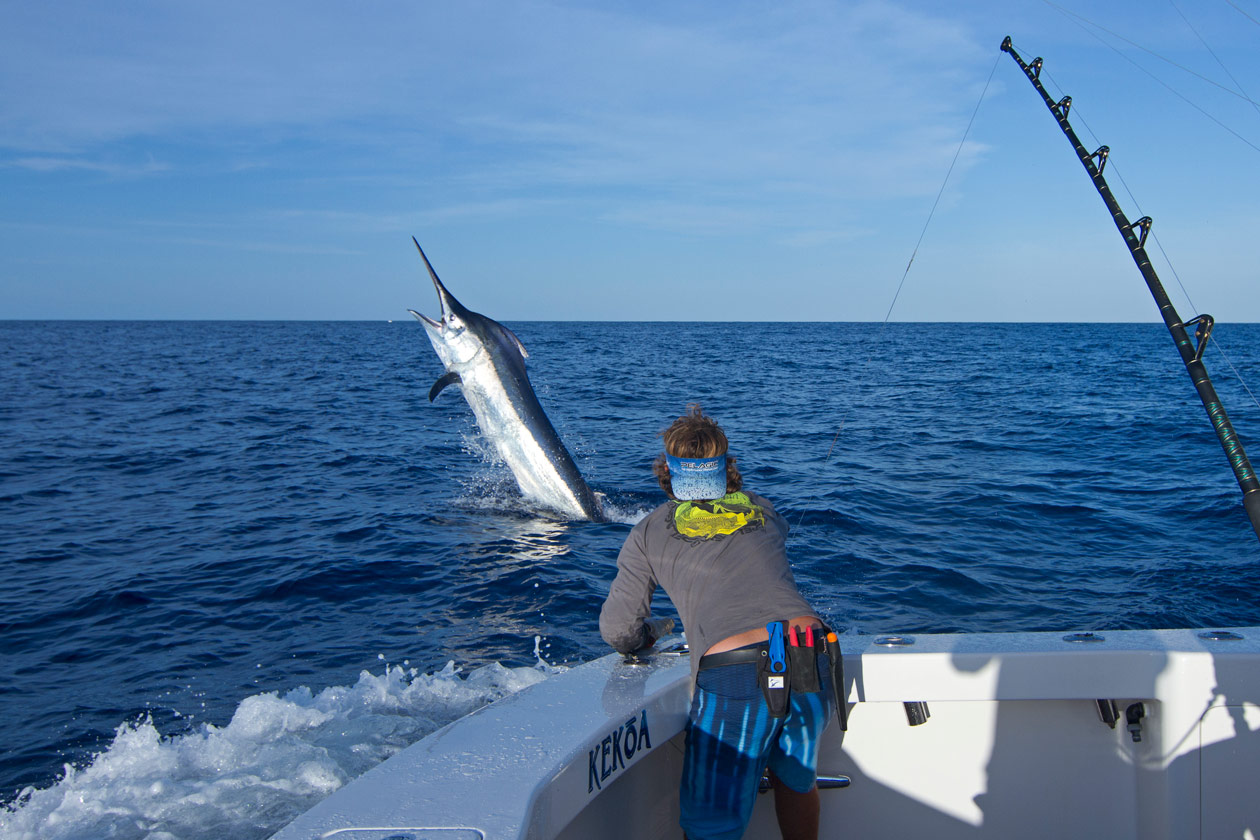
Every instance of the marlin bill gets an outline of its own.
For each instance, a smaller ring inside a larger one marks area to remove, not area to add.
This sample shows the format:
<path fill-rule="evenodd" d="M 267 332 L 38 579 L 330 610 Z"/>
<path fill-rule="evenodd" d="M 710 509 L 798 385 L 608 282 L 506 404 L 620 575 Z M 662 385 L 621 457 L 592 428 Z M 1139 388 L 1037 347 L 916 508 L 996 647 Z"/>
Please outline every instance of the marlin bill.
<path fill-rule="evenodd" d="M 524 497 L 569 517 L 604 521 L 599 499 L 589 488 L 538 401 L 530 383 L 524 361 L 528 354 L 519 339 L 504 325 L 466 308 L 445 288 L 419 244 L 413 237 L 437 292 L 441 308 L 440 321 L 408 309 L 421 322 L 446 372 L 435 383 L 429 393 L 430 402 L 449 385 L 459 385 L 483 435 L 496 447 L 497 452 L 510 469 Z"/>

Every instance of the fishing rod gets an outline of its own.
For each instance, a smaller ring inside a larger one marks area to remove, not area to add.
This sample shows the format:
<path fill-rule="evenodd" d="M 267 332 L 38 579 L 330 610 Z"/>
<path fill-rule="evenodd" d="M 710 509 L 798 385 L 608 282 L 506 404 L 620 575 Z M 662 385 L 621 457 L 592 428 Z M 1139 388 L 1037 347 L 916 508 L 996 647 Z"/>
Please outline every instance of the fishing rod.
<path fill-rule="evenodd" d="M 1057 102 L 1050 97 L 1039 78 L 1043 63 L 1041 56 L 1027 64 L 1013 47 L 1011 39 L 1008 35 L 1001 44 L 1001 51 L 1009 53 L 1038 92 L 1072 146 L 1112 217 L 1149 289 L 1158 307 L 1228 459 L 1243 495 L 1244 508 L 1256 533 L 1260 538 L 1260 482 L 1217 394 L 1202 360 L 1214 325 L 1212 316 L 1204 314 L 1183 322 L 1168 297 L 1144 249 L 1144 245 L 1153 223 L 1150 215 L 1130 222 L 1117 203 L 1103 175 L 1110 150 L 1105 144 L 1092 153 L 1087 152 L 1068 121 L 1072 99 L 1067 95 Z M 1195 327 L 1195 341 L 1193 345 L 1186 331 L 1187 326 Z"/>

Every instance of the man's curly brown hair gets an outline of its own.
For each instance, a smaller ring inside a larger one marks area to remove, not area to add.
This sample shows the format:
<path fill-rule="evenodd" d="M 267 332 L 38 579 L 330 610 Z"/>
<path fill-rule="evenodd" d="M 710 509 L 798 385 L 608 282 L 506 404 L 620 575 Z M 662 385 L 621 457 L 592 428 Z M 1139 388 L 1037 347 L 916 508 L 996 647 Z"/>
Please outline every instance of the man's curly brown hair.
<path fill-rule="evenodd" d="M 711 417 L 704 415 L 698 402 L 687 405 L 687 413 L 677 419 L 667 428 L 660 433 L 664 443 L 665 452 L 676 457 L 689 458 L 715 457 L 727 453 L 728 441 L 719 424 Z M 673 500 L 672 486 L 665 454 L 661 453 L 653 463 L 653 471 L 663 491 Z M 737 468 L 735 457 L 727 455 L 727 476 L 726 493 L 738 492 L 742 487 L 742 477 Z"/>

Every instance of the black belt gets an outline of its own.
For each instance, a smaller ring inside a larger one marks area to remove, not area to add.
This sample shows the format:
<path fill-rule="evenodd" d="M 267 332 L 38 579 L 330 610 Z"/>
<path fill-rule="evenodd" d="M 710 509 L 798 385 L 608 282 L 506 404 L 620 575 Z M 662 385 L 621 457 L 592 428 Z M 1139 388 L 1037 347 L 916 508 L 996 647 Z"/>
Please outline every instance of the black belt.
<path fill-rule="evenodd" d="M 721 652 L 703 655 L 699 661 L 698 670 L 705 670 L 710 668 L 741 664 L 755 663 L 768 654 L 769 646 L 768 641 L 754 645 Z"/>
<path fill-rule="evenodd" d="M 711 668 L 739 664 L 756 663 L 762 657 L 768 654 L 769 646 L 768 641 L 748 646 L 702 656 L 698 666 L 698 670 L 705 670 Z M 815 637 L 819 642 L 814 649 L 819 654 L 826 654 L 826 643 L 823 637 L 827 631 L 824 627 Z"/>

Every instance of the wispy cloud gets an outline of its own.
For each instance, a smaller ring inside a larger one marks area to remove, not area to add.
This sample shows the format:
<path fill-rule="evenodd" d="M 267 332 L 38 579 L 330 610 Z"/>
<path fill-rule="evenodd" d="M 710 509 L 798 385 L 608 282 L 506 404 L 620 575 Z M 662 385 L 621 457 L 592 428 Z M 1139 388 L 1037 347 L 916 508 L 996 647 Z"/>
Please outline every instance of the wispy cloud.
<path fill-rule="evenodd" d="M 568 3 L 424 5 L 386 4 L 365 15 L 362 7 L 225 3 L 127 7 L 82 3 L 54 16 L 21 6 L 0 41 L 0 76 L 7 78 L 0 120 L 0 146 L 36 153 L 22 159 L 45 171 L 91 167 L 74 154 L 137 138 L 217 148 L 230 168 L 267 166 L 285 139 L 330 144 L 352 159 L 357 148 L 378 166 L 476 182 L 485 190 L 623 186 L 701 188 L 732 182 L 809 183 L 828 171 L 854 171 L 853 157 L 870 154 L 884 137 L 927 120 L 956 131 L 959 83 L 966 84 L 979 48 L 961 27 L 939 17 L 884 3 L 807 3 L 779 8 L 732 4 L 718 16 L 661 16 Z M 920 166 L 899 166 L 890 177 L 908 185 L 921 178 Z M 932 157 L 939 139 L 920 132 L 924 144 L 906 158 Z"/>
<path fill-rule="evenodd" d="M 49 156 L 23 156 L 0 161 L 0 166 L 28 170 L 34 172 L 50 172 L 79 171 L 97 172 L 113 176 L 136 176 L 168 171 L 171 165 L 151 159 L 145 162 L 136 164 L 121 163 L 73 157 Z"/>

